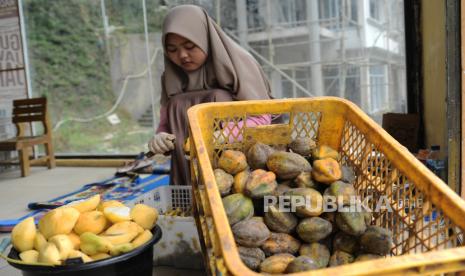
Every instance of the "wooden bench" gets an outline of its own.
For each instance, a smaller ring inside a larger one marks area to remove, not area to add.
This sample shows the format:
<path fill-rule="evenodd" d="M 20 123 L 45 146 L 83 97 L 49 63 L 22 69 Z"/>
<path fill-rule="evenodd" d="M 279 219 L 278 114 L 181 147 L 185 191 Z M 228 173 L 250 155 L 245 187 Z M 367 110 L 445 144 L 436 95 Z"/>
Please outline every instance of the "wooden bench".
<path fill-rule="evenodd" d="M 49 169 L 56 167 L 52 143 L 51 127 L 48 113 L 47 112 L 47 100 L 43 96 L 42 98 L 22 99 L 14 100 L 13 103 L 12 122 L 16 125 L 17 131 L 16 137 L 1 141 L 0 142 L 0 151 L 18 151 L 22 177 L 28 176 L 30 171 L 30 166 L 31 162 L 36 162 L 45 160 Z M 44 130 L 44 134 L 36 136 L 25 136 L 25 128 L 32 122 L 42 122 Z M 44 145 L 46 154 L 44 157 L 37 159 L 29 160 L 29 151 L 36 145 Z"/>

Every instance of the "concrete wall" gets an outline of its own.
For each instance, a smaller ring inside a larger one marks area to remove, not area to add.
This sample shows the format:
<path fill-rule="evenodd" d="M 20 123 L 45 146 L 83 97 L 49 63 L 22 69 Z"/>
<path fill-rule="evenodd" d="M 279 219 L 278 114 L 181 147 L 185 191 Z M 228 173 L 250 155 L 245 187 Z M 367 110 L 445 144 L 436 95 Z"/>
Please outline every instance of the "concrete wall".
<path fill-rule="evenodd" d="M 423 74 L 424 78 L 423 82 L 424 94 L 424 118 L 426 141 L 426 146 L 436 145 L 440 145 L 442 153 L 445 155 L 447 146 L 446 95 L 446 52 L 445 13 L 445 1 L 441 0 L 422 0 L 422 17 L 423 53 Z"/>

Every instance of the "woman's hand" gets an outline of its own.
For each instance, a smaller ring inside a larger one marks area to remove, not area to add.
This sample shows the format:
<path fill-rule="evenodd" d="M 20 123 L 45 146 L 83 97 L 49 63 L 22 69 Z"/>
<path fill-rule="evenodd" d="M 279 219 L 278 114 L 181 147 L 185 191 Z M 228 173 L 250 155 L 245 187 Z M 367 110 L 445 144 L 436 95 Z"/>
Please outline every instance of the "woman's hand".
<path fill-rule="evenodd" d="M 174 150 L 174 145 L 175 135 L 164 132 L 160 132 L 160 133 L 155 134 L 153 138 L 149 141 L 148 146 L 149 150 L 154 153 L 157 154 L 164 154 L 172 150 Z"/>

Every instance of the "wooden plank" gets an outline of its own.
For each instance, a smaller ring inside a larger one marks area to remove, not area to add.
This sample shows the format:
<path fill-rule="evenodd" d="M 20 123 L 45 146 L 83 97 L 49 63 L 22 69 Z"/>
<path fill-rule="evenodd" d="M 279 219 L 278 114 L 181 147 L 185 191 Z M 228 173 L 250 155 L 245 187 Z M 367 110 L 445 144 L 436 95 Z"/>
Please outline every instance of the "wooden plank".
<path fill-rule="evenodd" d="M 31 105 L 46 104 L 46 98 L 32 98 L 30 99 L 18 99 L 13 101 L 13 105 L 17 106 L 20 105 Z"/>
<path fill-rule="evenodd" d="M 460 194 L 461 183 L 460 182 L 461 168 L 460 164 L 461 154 L 461 110 L 461 89 L 459 80 L 461 76 L 461 66 L 459 60 L 461 54 L 460 41 L 459 22 L 460 18 L 459 3 L 454 0 L 446 0 L 446 44 L 447 48 L 446 57 L 447 91 L 447 103 L 446 112 L 447 116 L 448 158 L 448 178 L 447 182 L 451 189 Z"/>
<path fill-rule="evenodd" d="M 46 107 L 43 105 L 39 106 L 25 107 L 14 107 L 13 112 L 14 115 L 25 114 L 36 113 L 45 113 L 45 111 Z M 35 114 L 37 115 L 39 114 Z"/>
<path fill-rule="evenodd" d="M 13 123 L 34 122 L 35 121 L 43 121 L 45 120 L 45 116 L 43 115 L 33 115 L 31 116 L 16 116 L 12 119 Z"/>
<path fill-rule="evenodd" d="M 464 111 L 465 103 L 465 97 L 463 96 L 465 92 L 465 0 L 461 0 L 461 13 L 460 17 L 461 25 L 461 84 L 462 82 L 461 91 L 462 91 L 461 104 L 462 108 L 461 113 L 461 143 L 460 147 L 461 155 L 461 161 L 460 165 L 461 169 L 461 194 L 462 198 L 465 198 L 465 161 L 464 163 L 465 157 L 465 109 Z"/>

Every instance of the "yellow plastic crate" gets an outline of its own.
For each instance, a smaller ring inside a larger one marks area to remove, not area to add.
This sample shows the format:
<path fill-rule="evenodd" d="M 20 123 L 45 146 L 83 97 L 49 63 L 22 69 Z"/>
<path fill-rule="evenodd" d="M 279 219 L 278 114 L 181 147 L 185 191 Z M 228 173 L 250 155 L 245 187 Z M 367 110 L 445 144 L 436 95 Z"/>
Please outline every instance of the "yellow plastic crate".
<path fill-rule="evenodd" d="M 207 268 L 211 275 L 259 275 L 245 266 L 240 259 L 216 183 L 212 169 L 223 150 L 228 149 L 242 150 L 256 140 L 272 145 L 285 145 L 297 137 L 310 137 L 340 151 L 340 163 L 352 166 L 356 172 L 355 188 L 361 197 L 371 196 L 376 199 L 383 195 L 387 197 L 393 212 L 384 211 L 373 214 L 374 224 L 392 230 L 394 243 L 390 257 L 301 273 L 297 275 L 385 275 L 410 274 L 431 275 L 465 270 L 465 249 L 463 245 L 463 231 L 465 227 L 465 202 L 437 177 L 353 103 L 339 98 L 329 97 L 314 98 L 201 104 L 188 109 L 191 142 L 190 150 L 194 212 Z M 254 128 L 241 127 L 237 137 L 228 136 L 225 143 L 221 143 L 218 134 L 224 135 L 221 129 L 226 125 L 236 127 L 241 120 L 260 114 L 285 114 L 288 119 L 285 124 L 262 126 Z"/>

